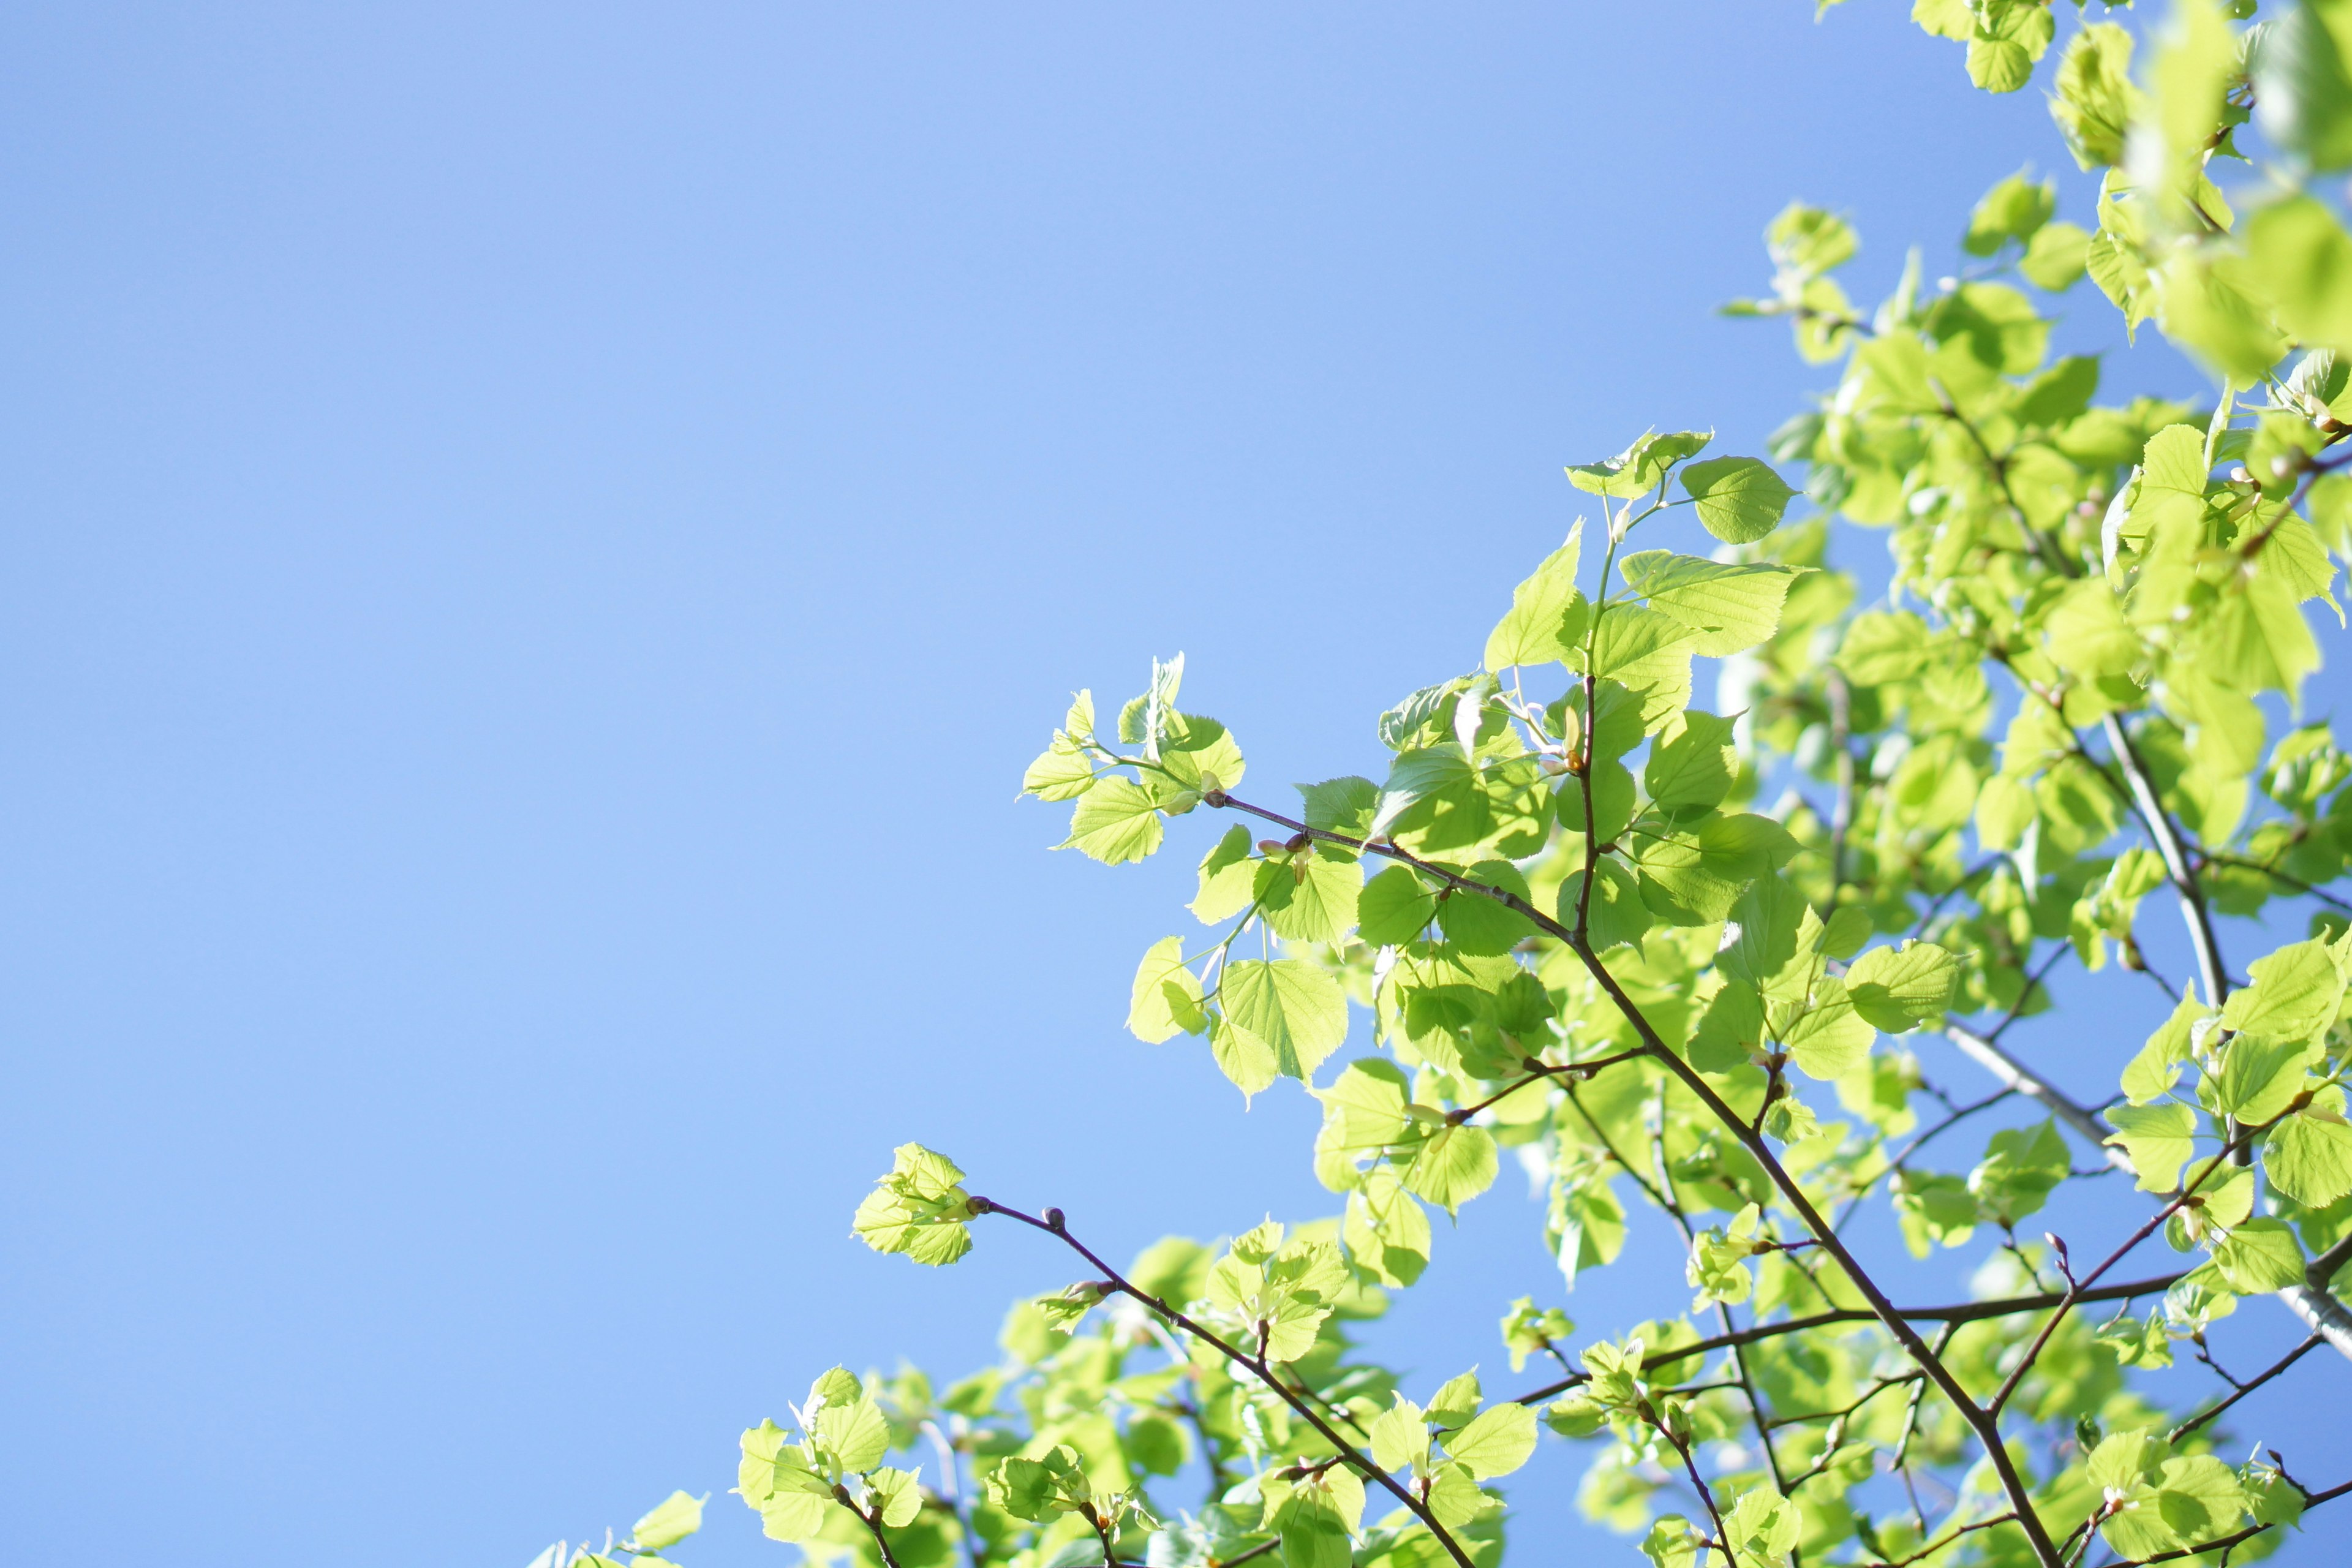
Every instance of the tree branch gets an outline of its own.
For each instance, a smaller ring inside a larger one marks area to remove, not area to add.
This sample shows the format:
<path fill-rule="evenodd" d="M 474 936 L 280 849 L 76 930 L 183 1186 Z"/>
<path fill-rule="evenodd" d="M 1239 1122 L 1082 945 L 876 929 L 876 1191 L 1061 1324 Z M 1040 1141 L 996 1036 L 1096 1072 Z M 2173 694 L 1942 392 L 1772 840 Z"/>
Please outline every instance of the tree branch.
<path fill-rule="evenodd" d="M 1722 1350 L 1840 1322 L 1880 1322 L 1875 1311 L 1860 1307 L 1832 1310 L 1711 1337 L 1688 1345 L 1654 1351 L 1644 1357 L 1643 1371 Z M 1895 1309 L 1908 1321 L 1958 1325 L 2053 1308 L 2064 1299 L 2063 1291 L 1962 1303 L 1950 1306 Z M 2087 1289 L 2075 1298 L 2078 1304 L 2130 1300 L 2163 1293 L 2184 1276 L 2177 1274 Z M 1590 1374 L 1577 1373 L 1516 1396 L 1514 1403 L 1532 1404 L 1551 1398 L 1588 1381 Z"/>
<path fill-rule="evenodd" d="M 1428 1529 L 1460 1568 L 1476 1568 L 1463 1545 L 1438 1521 L 1425 1502 L 1334 1429 L 1311 1405 L 1276 1375 L 1263 1356 L 1252 1356 L 1164 1301 L 1141 1290 L 1069 1233 L 1060 1210 L 1049 1208 L 1041 1219 L 983 1197 L 974 1196 L 968 1202 L 972 1214 L 998 1213 L 1056 1237 L 1087 1261 L 1113 1289 L 1132 1299 L 1176 1328 L 1198 1339 L 1250 1373 L 1319 1434 L 1353 1468 L 1391 1493 Z"/>

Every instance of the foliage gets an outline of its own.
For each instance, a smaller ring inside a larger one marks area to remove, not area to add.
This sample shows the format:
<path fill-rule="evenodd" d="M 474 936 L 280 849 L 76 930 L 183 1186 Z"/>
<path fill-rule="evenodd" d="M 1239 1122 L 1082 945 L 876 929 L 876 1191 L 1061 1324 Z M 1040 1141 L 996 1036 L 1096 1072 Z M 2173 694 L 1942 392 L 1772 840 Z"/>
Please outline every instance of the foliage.
<path fill-rule="evenodd" d="M 1510 593 L 1473 669 L 1433 681 L 1379 716 L 1380 763 L 1266 805 L 1224 726 L 1182 710 L 1181 657 L 1107 719 L 1082 692 L 1024 779 L 1025 794 L 1072 807 L 1066 846 L 1108 865 L 1149 858 L 1203 812 L 1239 819 L 1201 837 L 1195 929 L 1152 944 L 1133 975 L 1128 1026 L 1145 1042 L 1190 1038 L 1245 1098 L 1295 1079 L 1322 1107 L 1312 1162 L 1340 1213 L 1204 1245 L 1171 1237 L 1118 1271 L 1051 1208 L 1034 1216 L 971 1193 L 945 1157 L 908 1144 L 856 1221 L 871 1246 L 946 1265 L 998 1220 L 1037 1232 L 1085 1267 L 1080 1284 L 1013 1310 L 1001 1363 L 937 1394 L 923 1375 L 820 1377 L 804 1405 L 744 1433 L 738 1490 L 777 1540 L 894 1568 L 1229 1564 L 1276 1553 L 1291 1568 L 1490 1568 L 1502 1552 L 1505 1479 L 1537 1462 L 1542 1429 L 1591 1449 L 1581 1504 L 1659 1563 L 2033 1563 L 2258 1556 L 2318 1502 L 2276 1455 L 2231 1463 L 2216 1419 L 2242 1390 L 2199 1394 L 2175 1359 L 2223 1363 L 2241 1300 L 2275 1293 L 2325 1346 L 2352 1356 L 2352 1317 L 2333 1293 L 2352 1254 L 2352 1126 L 2345 1119 L 2352 935 L 2334 885 L 2352 860 L 2352 757 L 2298 711 L 2352 537 L 2352 239 L 2317 176 L 2352 167 L 2352 0 L 2274 8 L 2186 0 L 2145 35 L 2039 0 L 1916 0 L 1912 12 L 1993 93 L 2043 77 L 2063 145 L 2097 180 L 2093 229 L 2059 220 L 2056 180 L 2000 179 L 1967 220 L 1968 272 L 1929 286 L 1915 257 L 1892 294 L 1864 311 L 1840 279 L 1859 241 L 1842 217 L 1795 205 L 1769 226 L 1770 293 L 1730 310 L 1781 318 L 1835 383 L 1755 455 L 1717 453 L 1709 432 L 1654 432 L 1567 473 L 1598 510 Z M 1567 1287 L 1616 1260 L 1633 1224 L 1670 1226 L 1687 1254 L 1685 1313 L 1590 1335 L 1532 1293 L 1502 1318 L 1512 1369 L 1548 1363 L 1549 1381 L 1497 1397 L 1473 1373 L 1409 1388 L 1352 1338 L 1429 1264 L 1432 1221 L 1487 1192 L 1507 1150 L 1547 1186 L 1544 1242 Z M 2103 1111 L 2064 1096 L 2020 1055 L 2013 1026 L 2052 1006 L 2046 977 L 2069 962 L 2111 986 L 2162 986 L 2171 1013 L 2144 1043 L 2090 1030 L 2117 1083 Z M 2213 402 L 2099 401 L 2100 361 L 2049 357 L 2053 300 L 2088 278 L 2134 330 L 2150 324 L 2213 375 Z M 1846 1236 L 1871 1205 L 1915 1254 L 1968 1247 L 1983 1256 L 1972 1300 L 1898 1307 Z M 2136 1184 L 2146 1221 L 2123 1237 L 2033 1235 L 2070 1183 Z M 1885 532 L 1892 576 L 1878 600 L 1829 562 L 1832 521 Z M 2186 914 L 2194 973 L 2158 974 L 2136 935 L 2152 898 Z M 1683 506 L 1721 543 L 1709 558 L 1639 546 L 1638 530 Z M 1990 1082 L 1932 1083 L 1906 1040 L 1941 1032 Z M 700 1518 L 682 1493 L 637 1525 L 641 1565 Z M 2244 922 L 2316 906 L 2306 938 L 2281 945 Z M 1719 660 L 1714 712 L 1696 705 L 1694 660 Z"/>

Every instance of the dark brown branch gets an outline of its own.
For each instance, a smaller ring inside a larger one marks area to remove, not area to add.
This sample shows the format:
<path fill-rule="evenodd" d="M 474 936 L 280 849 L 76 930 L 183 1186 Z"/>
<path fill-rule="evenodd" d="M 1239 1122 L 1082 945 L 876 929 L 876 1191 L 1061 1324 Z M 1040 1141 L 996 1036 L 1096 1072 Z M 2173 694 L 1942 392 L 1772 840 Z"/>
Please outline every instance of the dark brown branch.
<path fill-rule="evenodd" d="M 2315 1332 L 2269 1368 L 2242 1384 L 2233 1384 L 2233 1392 L 2207 1410 L 2173 1429 L 2167 1438 L 2168 1443 L 2177 1444 L 2181 1438 L 2211 1421 L 2252 1392 L 2282 1374 L 2305 1355 L 2326 1342 L 2325 1334 Z"/>
<path fill-rule="evenodd" d="M 1836 1323 L 1880 1321 L 1877 1313 L 1864 1308 L 1832 1310 L 1702 1340 L 1689 1345 L 1651 1352 L 1644 1359 L 1644 1370 L 1721 1350 Z M 1903 1318 L 1915 1321 L 1962 1324 L 2053 1308 L 2066 1298 L 2063 1291 L 1964 1303 L 1950 1306 L 1895 1309 Z M 2077 1304 L 2129 1300 L 2163 1293 L 2184 1276 L 2176 1274 L 2083 1290 L 2074 1299 Z M 1516 1396 L 1516 1403 L 1531 1404 L 1553 1397 L 1590 1380 L 1581 1373 Z"/>

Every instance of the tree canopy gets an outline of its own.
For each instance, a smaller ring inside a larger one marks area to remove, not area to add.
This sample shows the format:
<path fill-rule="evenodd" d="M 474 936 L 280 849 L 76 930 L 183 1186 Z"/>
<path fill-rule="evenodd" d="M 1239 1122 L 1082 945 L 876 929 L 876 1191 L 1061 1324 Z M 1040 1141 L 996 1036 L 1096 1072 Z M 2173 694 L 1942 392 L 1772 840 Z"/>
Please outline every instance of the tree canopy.
<path fill-rule="evenodd" d="M 2063 147 L 2097 180 L 2095 210 L 2062 220 L 2055 179 L 2000 178 L 1966 218 L 1963 275 L 1930 281 L 1914 259 L 1891 295 L 1865 307 L 1840 281 L 1857 238 L 1843 216 L 1795 204 L 1770 223 L 1769 289 L 1729 313 L 1786 320 L 1801 359 L 1836 376 L 1757 454 L 1720 451 L 1709 431 L 1651 431 L 1566 473 L 1593 514 L 1490 606 L 1460 605 L 1461 662 L 1379 715 L 1355 768 L 1288 794 L 1253 783 L 1237 737 L 1183 705 L 1181 655 L 1114 710 L 1079 692 L 1023 785 L 1070 811 L 1066 847 L 1113 867 L 1165 852 L 1198 857 L 1198 895 L 1135 969 L 1126 1025 L 1143 1042 L 1192 1041 L 1243 1097 L 1304 1090 L 1322 1107 L 1311 1161 L 1337 1211 L 1206 1243 L 1171 1237 L 1120 1268 L 1090 1248 L 1084 1217 L 1002 1195 L 940 1152 L 906 1144 L 854 1217 L 868 1247 L 941 1267 L 987 1239 L 1058 1249 L 1077 1282 L 1013 1309 L 999 1363 L 956 1382 L 824 1371 L 800 1405 L 742 1432 L 737 1491 L 775 1541 L 874 1568 L 1213 1568 L 1276 1556 L 1288 1568 L 1496 1568 L 1513 1535 L 1508 1479 L 1580 1467 L 1580 1503 L 1664 1568 L 2251 1562 L 2344 1491 L 2283 1452 L 2226 1453 L 2230 1407 L 2305 1356 L 2351 1357 L 2352 984 L 2352 757 L 2301 710 L 2352 546 L 2352 250 L 2333 179 L 2352 166 L 2352 0 L 2176 4 L 2143 29 L 2045 0 L 1916 0 L 1912 16 L 1994 94 L 2042 85 Z M 1487 1194 L 1508 1154 L 1543 1184 L 1544 1270 L 1500 1320 L 1512 1375 L 1419 1385 L 1367 1356 L 1355 1331 L 1420 1279 L 1437 1244 L 1431 1221 Z M 2104 299 L 2210 374 L 2210 401 L 2101 400 L 2102 361 L 2049 355 L 2053 310 L 2067 294 Z M 2075 1029 L 2110 1075 L 2094 1098 L 2071 1098 L 2023 1043 L 2062 964 L 2106 987 L 2163 989 L 2169 1016 L 2144 1040 L 2086 1014 Z M 1633 1226 L 1667 1226 L 1686 1259 L 1687 1310 L 1643 1323 L 1571 1323 L 1564 1285 L 1616 1263 Z M 1910 1252 L 1980 1258 L 1968 1300 L 1898 1301 L 1848 1221 L 1876 1205 Z M 615 1546 L 550 1549 L 541 1564 L 659 1566 L 703 1507 L 678 1492 Z M 2097 1181 L 2137 1194 L 2119 1234 L 2049 1235 L 2037 1219 L 2068 1184 Z M 2306 1337 L 2259 1369 L 2230 1348 L 2252 1313 L 2285 1311 Z M 1718 543 L 1707 557 L 1654 547 L 1643 525 L 1685 507 Z M 2163 973 L 2137 934 L 2175 905 L 2191 963 Z M 1875 548 L 1883 537 L 1888 587 L 1873 599 L 1835 555 Z M 1975 1076 L 1931 1079 L 1912 1046 L 1941 1033 Z"/>

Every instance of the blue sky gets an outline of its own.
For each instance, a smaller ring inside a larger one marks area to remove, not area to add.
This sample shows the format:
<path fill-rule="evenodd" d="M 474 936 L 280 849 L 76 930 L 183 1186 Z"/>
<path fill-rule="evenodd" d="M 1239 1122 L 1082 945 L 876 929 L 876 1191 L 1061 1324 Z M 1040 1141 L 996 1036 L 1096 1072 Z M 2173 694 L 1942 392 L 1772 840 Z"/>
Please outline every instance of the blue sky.
<path fill-rule="evenodd" d="M 1647 426 L 1713 426 L 1749 451 L 1819 384 L 1776 328 L 1712 314 L 1764 280 L 1761 226 L 1795 195 L 1851 212 L 1874 291 L 1914 241 L 1948 268 L 1969 203 L 2021 163 L 2065 167 L 2064 216 L 2089 211 L 2034 93 L 1990 101 L 1887 0 L 1837 10 L 1706 0 L 1686 5 L 838 7 L 787 5 L 20 6 L 0 23 L 7 406 L 0 428 L 6 990 L 0 1452 L 18 1497 L 13 1544 L 51 1563 L 509 1562 L 631 1517 L 675 1486 L 725 1489 L 735 1436 L 832 1363 L 979 1365 L 1010 1296 L 1065 1282 L 1061 1262 L 1006 1235 L 941 1275 L 868 1256 L 845 1235 L 855 1201 L 906 1138 L 945 1149 L 1006 1201 L 1061 1204 L 1108 1251 L 1329 1210 L 1307 1167 L 1312 1106 L 1280 1089 L 1246 1112 L 1196 1047 L 1140 1047 L 1118 1027 L 1135 955 L 1177 923 L 1205 822 L 1152 866 L 1112 871 L 1050 853 L 1058 817 L 1011 796 L 1074 686 L 1125 697 L 1156 654 L 1189 654 L 1188 703 L 1228 721 L 1269 784 L 1377 767 L 1370 719 L 1402 692 L 1470 665 L 1511 586 L 1576 513 L 1559 466 L 1612 453 Z M 1493 1321 L 1511 1296 L 1558 1297 L 1528 1205 L 1507 1186 L 1473 1207 L 1382 1343 L 1433 1376 L 1501 1359 Z M 721 1495 L 696 1568 L 784 1560 Z M 1562 1521 L 1577 1460 L 1556 1449 L 1521 1489 L 1534 1520 Z M 1601 1276 L 1571 1306 L 1597 1331 L 1656 1305 Z M 2132 387 L 2194 394 L 2195 377 L 2158 350 L 2117 371 Z M 2084 293 L 2063 341 L 2109 344 L 2113 312 Z"/>

